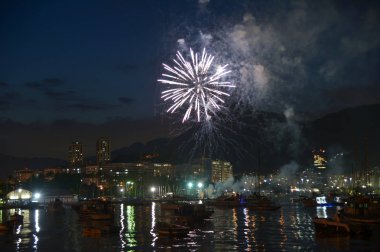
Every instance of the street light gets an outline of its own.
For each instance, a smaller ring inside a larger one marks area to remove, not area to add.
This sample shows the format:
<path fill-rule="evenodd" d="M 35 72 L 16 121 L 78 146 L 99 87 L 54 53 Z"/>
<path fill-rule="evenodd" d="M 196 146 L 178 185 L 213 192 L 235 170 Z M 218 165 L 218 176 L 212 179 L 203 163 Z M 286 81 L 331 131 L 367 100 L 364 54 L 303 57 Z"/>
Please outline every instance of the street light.
<path fill-rule="evenodd" d="M 155 190 L 156 192 L 156 187 L 152 186 L 150 189 L 150 190 L 152 194 L 152 198 L 154 198 Z"/>
<path fill-rule="evenodd" d="M 191 182 L 190 183 L 189 181 L 188 186 L 190 190 L 193 186 L 193 183 Z"/>
<path fill-rule="evenodd" d="M 197 184 L 198 188 L 202 188 L 203 186 L 202 182 L 200 182 Z"/>

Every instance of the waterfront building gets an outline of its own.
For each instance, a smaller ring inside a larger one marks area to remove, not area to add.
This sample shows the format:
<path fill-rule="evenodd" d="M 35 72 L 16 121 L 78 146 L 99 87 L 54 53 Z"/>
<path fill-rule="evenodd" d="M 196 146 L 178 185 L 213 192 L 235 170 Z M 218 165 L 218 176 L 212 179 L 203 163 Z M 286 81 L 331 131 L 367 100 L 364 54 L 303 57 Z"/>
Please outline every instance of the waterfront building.
<path fill-rule="evenodd" d="M 211 173 L 212 175 L 211 168 L 211 160 L 210 158 L 202 157 L 203 158 L 195 159 L 191 164 L 191 174 L 188 174 L 191 176 L 195 178 L 201 178 L 207 180 L 211 180 Z"/>
<path fill-rule="evenodd" d="M 14 172 L 14 176 L 19 182 L 23 182 L 29 180 L 31 178 L 35 175 L 33 170 L 31 170 L 27 168 L 19 170 L 17 170 Z"/>
<path fill-rule="evenodd" d="M 110 141 L 110 140 L 103 138 L 102 138 L 98 140 L 96 146 L 96 151 L 97 163 L 99 167 L 109 162 L 111 158 Z"/>
<path fill-rule="evenodd" d="M 44 168 L 42 172 L 43 176 L 44 176 L 45 180 L 47 180 L 51 181 L 55 176 L 56 175 L 61 173 L 65 170 L 61 168 L 56 168 L 52 167 L 50 168 Z"/>
<path fill-rule="evenodd" d="M 231 163 L 227 161 L 217 160 L 213 160 L 211 164 L 211 174 L 212 172 L 211 180 L 213 183 L 222 182 L 223 182 L 233 177 L 233 174 L 232 167 Z"/>
<path fill-rule="evenodd" d="M 76 141 L 75 140 L 69 147 L 69 155 L 68 159 L 70 168 L 70 173 L 80 173 L 82 167 L 84 162 L 83 147 L 83 146 L 80 142 Z"/>
<path fill-rule="evenodd" d="M 324 148 L 320 148 L 312 151 L 313 161 L 314 167 L 318 169 L 326 169 L 327 167 L 327 154 L 325 149 Z"/>
<path fill-rule="evenodd" d="M 174 176 L 175 167 L 172 164 L 168 163 L 154 163 L 150 164 L 153 165 L 153 172 L 155 177 L 160 177 L 173 178 Z"/>
<path fill-rule="evenodd" d="M 312 151 L 313 165 L 316 172 L 317 173 L 317 177 L 314 182 L 316 186 L 319 190 L 323 191 L 327 189 L 327 175 L 326 173 L 328 166 L 327 151 L 323 148 L 319 148 L 321 149 L 316 149 Z"/>
<path fill-rule="evenodd" d="M 19 204 L 23 204 L 28 203 L 31 199 L 33 195 L 32 196 L 32 192 L 24 189 L 19 188 L 19 189 L 9 192 L 6 196 L 8 203 L 13 204 L 17 203 Z"/>

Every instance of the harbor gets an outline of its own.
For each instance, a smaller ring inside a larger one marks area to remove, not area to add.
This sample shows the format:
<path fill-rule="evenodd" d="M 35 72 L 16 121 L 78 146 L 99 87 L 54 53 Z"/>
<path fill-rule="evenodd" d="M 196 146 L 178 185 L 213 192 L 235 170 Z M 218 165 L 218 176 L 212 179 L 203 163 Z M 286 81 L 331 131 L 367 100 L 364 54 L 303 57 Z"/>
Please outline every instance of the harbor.
<path fill-rule="evenodd" d="M 336 251 L 355 251 L 360 250 L 374 251 L 380 244 L 378 239 L 379 229 L 373 229 L 371 233 L 359 234 L 349 234 L 342 232 L 329 233 L 323 232 L 317 232 L 314 223 L 315 218 L 333 218 L 336 213 L 338 207 L 318 207 L 308 208 L 299 203 L 292 203 L 288 200 L 280 202 L 282 207 L 275 211 L 258 211 L 244 206 L 222 207 L 212 207 L 213 212 L 197 221 L 192 220 L 188 223 L 184 223 L 187 228 L 179 233 L 170 232 L 163 235 L 163 230 L 160 231 L 160 223 L 166 215 L 164 211 L 173 211 L 173 217 L 177 208 L 167 206 L 161 209 L 161 203 L 153 202 L 147 205 L 128 205 L 124 203 L 112 204 L 113 214 L 112 219 L 86 219 L 82 212 L 66 206 L 64 211 L 50 211 L 46 209 L 24 209 L 19 213 L 24 216 L 22 225 L 18 226 L 11 232 L 1 233 L 0 238 L 0 245 L 8 251 L 28 251 L 32 248 L 36 251 L 51 251 L 63 249 L 73 251 L 154 251 L 164 249 L 206 251 L 240 251 L 244 250 L 265 251 L 282 251 L 321 250 L 332 249 Z M 2 218 L 15 213 L 15 209 L 5 209 L 0 211 Z"/>

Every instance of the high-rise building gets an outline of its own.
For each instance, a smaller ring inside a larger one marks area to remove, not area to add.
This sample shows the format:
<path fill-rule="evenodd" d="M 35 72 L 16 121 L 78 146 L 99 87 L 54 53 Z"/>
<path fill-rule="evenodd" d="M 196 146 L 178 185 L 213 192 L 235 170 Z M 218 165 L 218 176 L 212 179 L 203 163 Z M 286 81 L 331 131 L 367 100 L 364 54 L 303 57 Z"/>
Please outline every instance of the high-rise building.
<path fill-rule="evenodd" d="M 211 159 L 206 157 L 201 157 L 203 158 L 195 159 L 191 164 L 191 176 L 193 176 L 195 178 L 200 178 L 208 180 L 210 180 L 211 176 Z"/>
<path fill-rule="evenodd" d="M 328 184 L 328 179 L 326 171 L 327 170 L 328 162 L 326 150 L 323 148 L 319 148 L 321 149 L 316 149 L 312 151 L 313 163 L 314 169 L 317 174 L 317 177 L 314 182 L 315 182 L 315 187 L 319 189 L 322 192 L 327 188 Z"/>
<path fill-rule="evenodd" d="M 110 140 L 102 138 L 97 141 L 96 153 L 97 157 L 97 164 L 100 166 L 105 164 L 110 161 L 111 156 L 110 147 Z"/>
<path fill-rule="evenodd" d="M 72 143 L 69 147 L 69 162 L 70 168 L 79 169 L 83 166 L 84 157 L 83 156 L 83 147 L 81 143 L 77 141 L 73 142 Z"/>
<path fill-rule="evenodd" d="M 222 182 L 223 182 L 232 177 L 233 177 L 232 166 L 230 162 L 218 160 L 213 160 L 211 166 L 212 175 L 211 180 L 213 183 Z"/>
<path fill-rule="evenodd" d="M 326 169 L 327 167 L 327 157 L 326 150 L 322 148 L 320 149 L 314 150 L 312 151 L 314 167 L 318 169 Z"/>

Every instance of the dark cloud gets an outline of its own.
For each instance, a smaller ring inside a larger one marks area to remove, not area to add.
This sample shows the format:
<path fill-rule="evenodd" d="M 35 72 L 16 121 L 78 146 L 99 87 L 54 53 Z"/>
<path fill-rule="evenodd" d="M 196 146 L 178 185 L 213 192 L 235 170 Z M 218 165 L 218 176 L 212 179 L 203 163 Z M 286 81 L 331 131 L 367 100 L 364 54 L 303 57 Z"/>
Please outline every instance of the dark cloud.
<path fill-rule="evenodd" d="M 8 111 L 10 108 L 10 102 L 5 100 L 0 100 L 0 111 Z"/>
<path fill-rule="evenodd" d="M 343 104 L 347 106 L 357 106 L 365 104 L 371 104 L 380 103 L 380 87 L 376 86 L 358 87 L 358 85 L 354 85 L 356 86 L 332 89 L 326 92 L 330 98 L 333 104 L 335 104 L 339 107 L 343 107 Z"/>
<path fill-rule="evenodd" d="M 62 79 L 58 78 L 46 78 L 40 81 L 30 81 L 25 83 L 25 85 L 26 87 L 34 89 L 47 88 L 54 86 L 59 86 L 65 83 L 66 82 Z"/>
<path fill-rule="evenodd" d="M 48 85 L 61 85 L 65 83 L 65 81 L 59 78 L 46 78 L 43 80 L 43 84 L 44 83 Z"/>
<path fill-rule="evenodd" d="M 118 107 L 117 105 L 108 104 L 102 103 L 90 102 L 86 102 L 88 103 L 77 103 L 68 105 L 63 108 L 68 109 L 77 109 L 82 111 L 107 110 L 112 109 Z"/>
<path fill-rule="evenodd" d="M 15 92 L 7 92 L 0 96 L 0 110 L 3 111 L 7 111 L 11 109 L 12 102 L 19 96 L 19 93 Z"/>
<path fill-rule="evenodd" d="M 75 94 L 75 92 L 71 90 L 67 91 L 57 91 L 49 89 L 47 89 L 44 94 L 49 97 L 57 99 L 70 100 Z"/>
<path fill-rule="evenodd" d="M 13 99 L 18 97 L 21 95 L 17 92 L 9 92 L 5 93 L 2 97 L 6 99 Z"/>
<path fill-rule="evenodd" d="M 34 89 L 38 89 L 44 87 L 44 84 L 40 82 L 36 82 L 35 81 L 31 82 L 26 82 L 25 85 L 26 87 Z"/>
<path fill-rule="evenodd" d="M 129 104 L 133 102 L 133 99 L 129 97 L 119 97 L 119 101 L 125 104 Z"/>
<path fill-rule="evenodd" d="M 0 81 L 0 87 L 6 87 L 9 85 L 7 83 L 3 82 Z"/>

